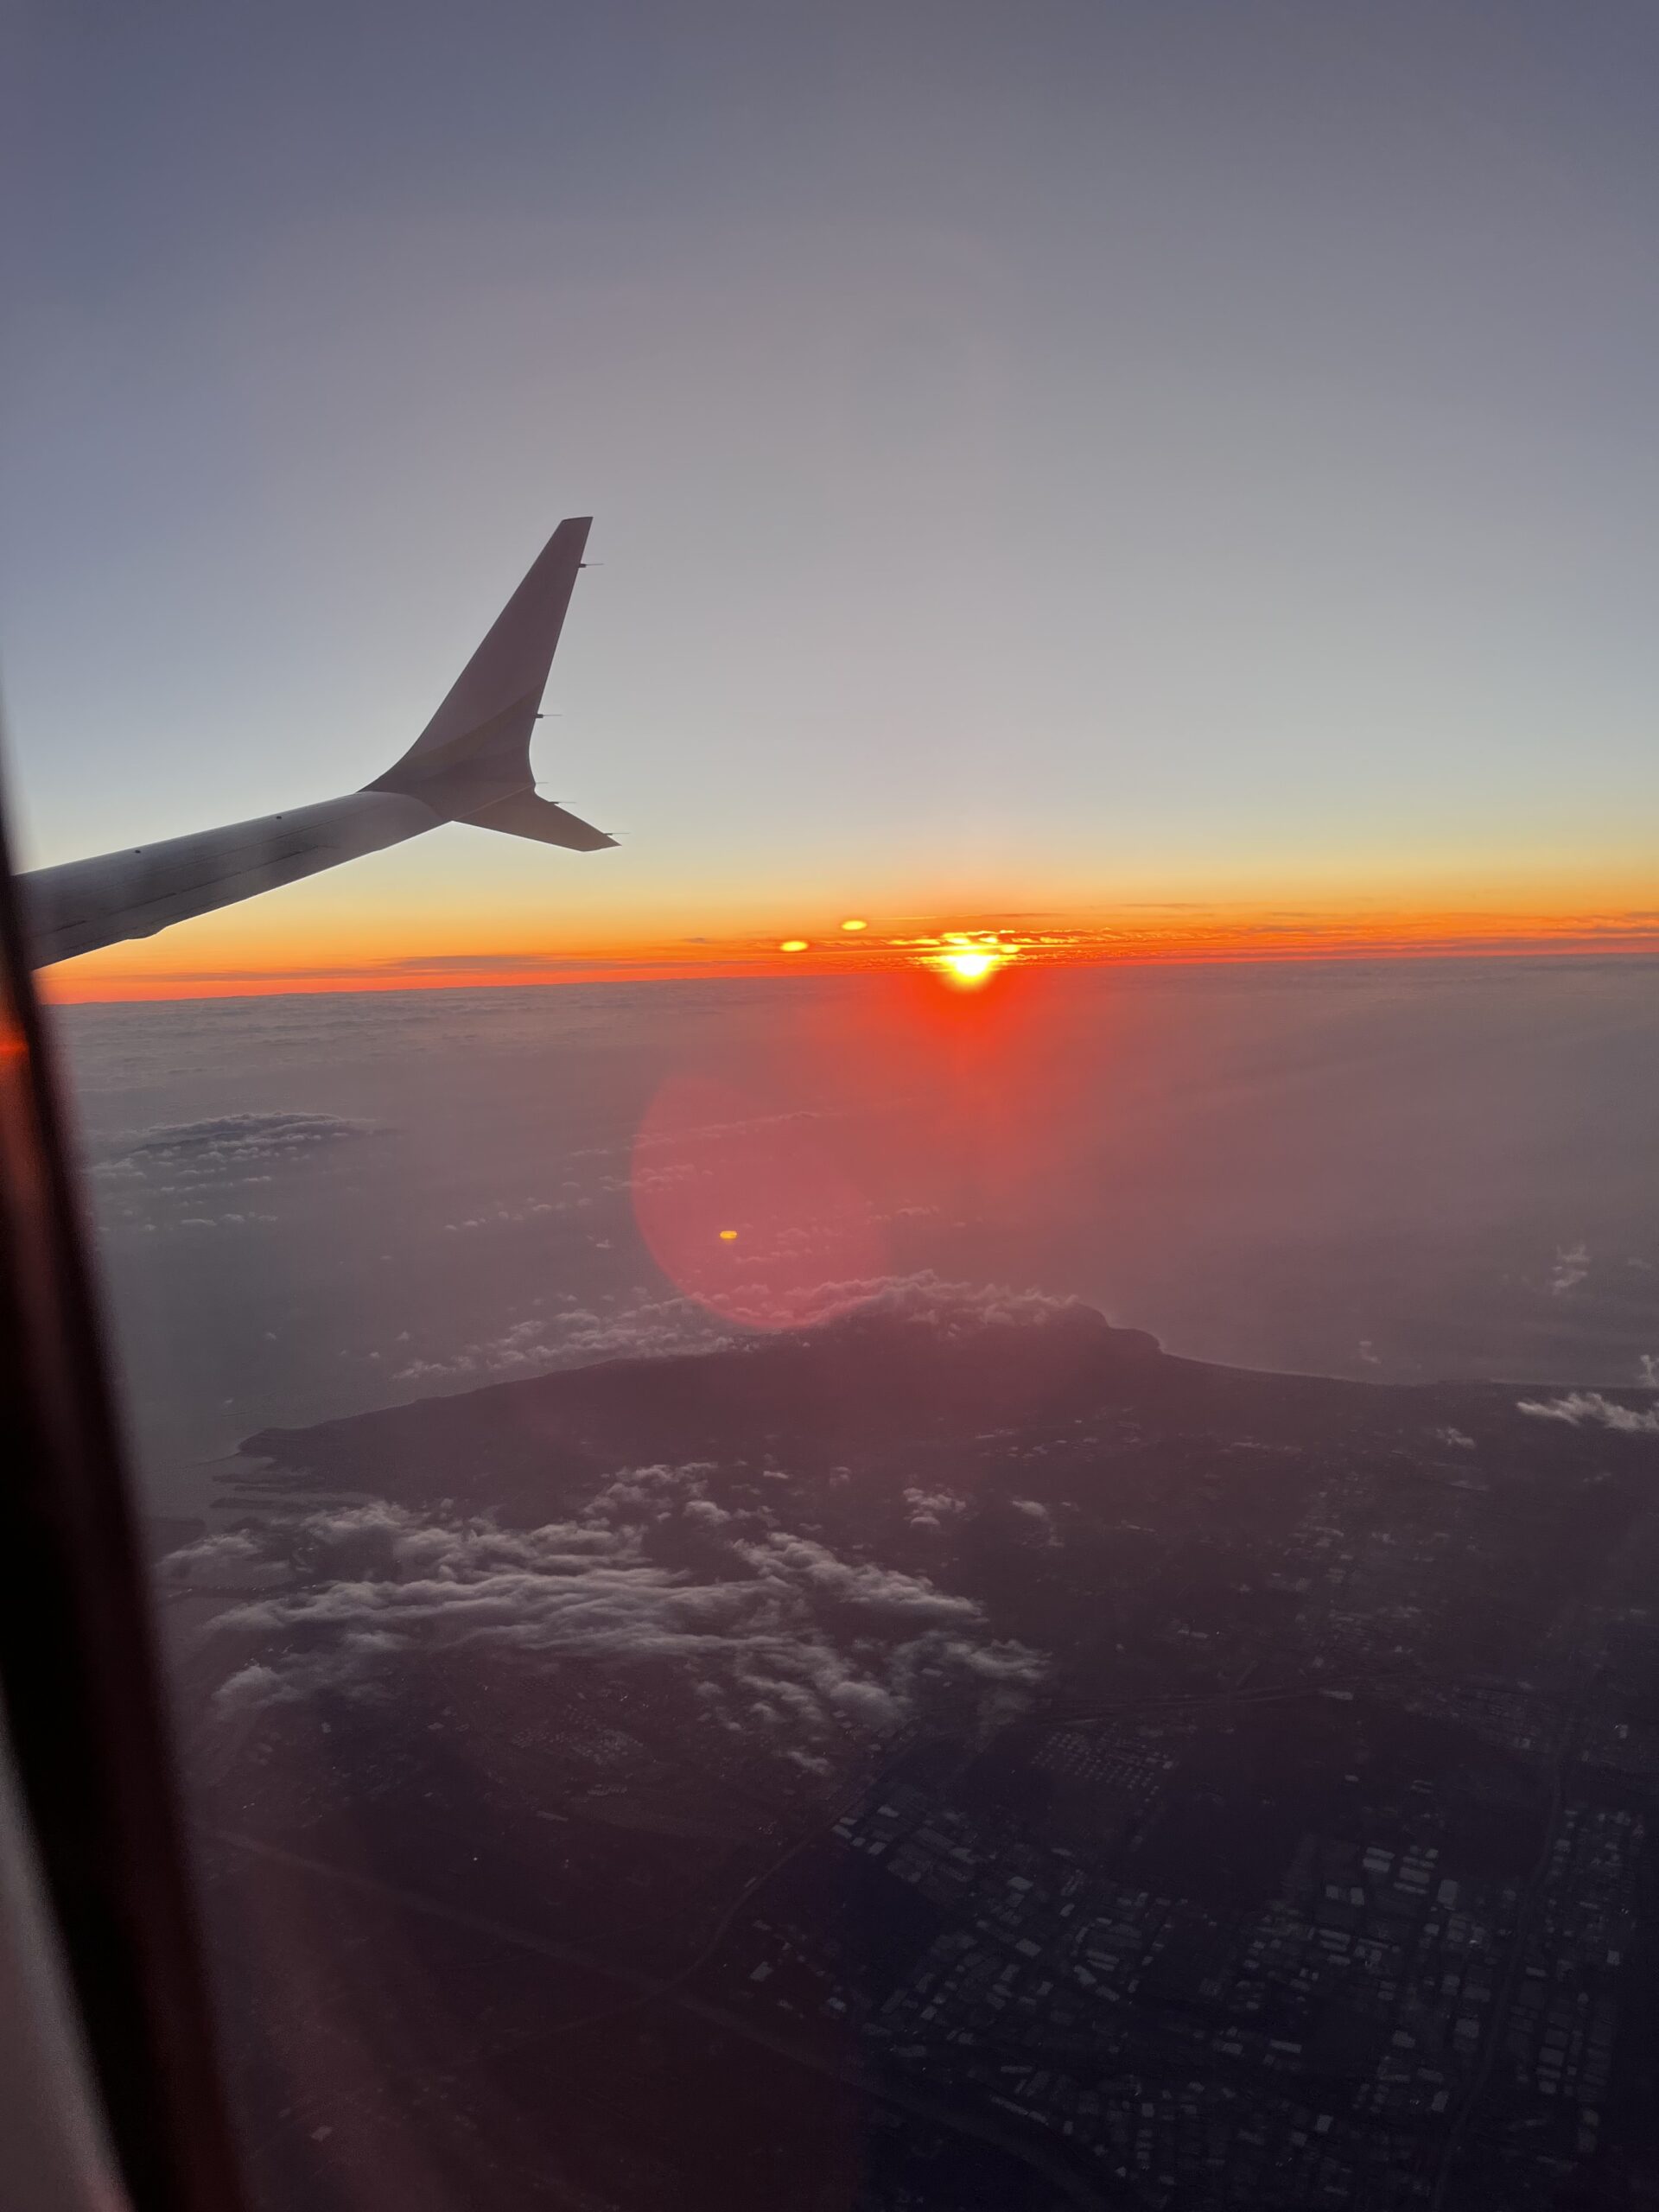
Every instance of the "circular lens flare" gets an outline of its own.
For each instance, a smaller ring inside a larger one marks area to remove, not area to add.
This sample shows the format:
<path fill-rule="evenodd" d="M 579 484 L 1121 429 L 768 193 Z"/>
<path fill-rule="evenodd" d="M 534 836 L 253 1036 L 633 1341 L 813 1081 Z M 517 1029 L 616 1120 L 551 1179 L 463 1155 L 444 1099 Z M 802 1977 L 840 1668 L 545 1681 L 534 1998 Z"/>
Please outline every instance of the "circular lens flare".
<path fill-rule="evenodd" d="M 671 1077 L 657 1094 L 640 1124 L 634 1143 L 632 1179 L 635 1217 L 643 1239 L 663 1272 L 681 1292 L 727 1319 L 764 1332 L 803 1326 L 863 1302 L 887 1273 L 883 1235 L 874 1205 L 817 1139 L 811 1114 L 780 1113 L 775 1105 L 696 1077 Z"/>

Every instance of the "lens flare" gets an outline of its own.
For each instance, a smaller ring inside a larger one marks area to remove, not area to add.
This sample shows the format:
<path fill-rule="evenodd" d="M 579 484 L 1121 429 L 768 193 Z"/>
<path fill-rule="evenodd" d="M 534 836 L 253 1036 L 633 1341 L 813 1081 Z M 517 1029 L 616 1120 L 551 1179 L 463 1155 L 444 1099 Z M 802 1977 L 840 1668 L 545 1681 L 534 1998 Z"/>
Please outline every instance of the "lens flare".
<path fill-rule="evenodd" d="M 843 919 L 840 925 L 843 931 L 853 933 L 864 931 L 868 926 L 867 920 L 856 918 Z"/>
<path fill-rule="evenodd" d="M 875 1205 L 806 1124 L 817 1117 L 779 1110 L 777 1102 L 696 1077 L 676 1076 L 663 1085 L 643 1118 L 634 1142 L 632 1180 L 635 1222 L 657 1264 L 677 1289 L 726 1319 L 763 1331 L 795 1328 L 849 1309 L 869 1297 L 888 1272 L 885 1241 Z"/>
<path fill-rule="evenodd" d="M 786 953 L 794 953 L 803 951 L 809 949 L 809 941 L 798 938 L 781 941 L 779 948 L 780 951 Z"/>

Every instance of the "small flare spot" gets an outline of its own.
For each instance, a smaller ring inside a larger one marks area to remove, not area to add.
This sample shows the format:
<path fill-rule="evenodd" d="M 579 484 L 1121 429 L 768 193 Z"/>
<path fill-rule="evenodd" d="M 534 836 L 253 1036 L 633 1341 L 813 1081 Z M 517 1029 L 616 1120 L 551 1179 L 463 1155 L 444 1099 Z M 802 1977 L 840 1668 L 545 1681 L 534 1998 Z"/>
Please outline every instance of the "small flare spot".
<path fill-rule="evenodd" d="M 738 1233 L 735 1229 L 728 1228 L 719 1230 L 719 1236 L 721 1242 L 732 1242 L 737 1240 Z"/>
<path fill-rule="evenodd" d="M 788 953 L 800 952 L 809 949 L 809 941 L 798 938 L 793 938 L 781 942 L 779 948 L 782 952 Z"/>
<path fill-rule="evenodd" d="M 840 926 L 844 932 L 861 932 L 868 927 L 868 922 L 862 918 L 853 918 L 842 920 Z"/>

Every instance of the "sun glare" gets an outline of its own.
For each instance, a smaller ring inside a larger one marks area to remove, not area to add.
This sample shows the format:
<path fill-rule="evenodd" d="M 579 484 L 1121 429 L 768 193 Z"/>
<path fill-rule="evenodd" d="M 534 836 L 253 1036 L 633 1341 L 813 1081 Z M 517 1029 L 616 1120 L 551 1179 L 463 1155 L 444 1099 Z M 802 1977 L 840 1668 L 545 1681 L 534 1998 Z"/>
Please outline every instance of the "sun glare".
<path fill-rule="evenodd" d="M 981 988 L 1012 956 L 1005 948 L 995 944 L 979 944 L 952 949 L 932 956 L 929 963 L 948 984 L 957 989 L 969 990 Z"/>

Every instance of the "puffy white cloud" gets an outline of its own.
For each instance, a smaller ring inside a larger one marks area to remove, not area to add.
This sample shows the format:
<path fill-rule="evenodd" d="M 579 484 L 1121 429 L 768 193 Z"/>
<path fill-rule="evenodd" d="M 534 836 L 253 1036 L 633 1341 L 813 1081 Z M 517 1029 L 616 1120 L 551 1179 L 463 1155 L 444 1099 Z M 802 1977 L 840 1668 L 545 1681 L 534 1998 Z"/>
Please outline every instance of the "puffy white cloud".
<path fill-rule="evenodd" d="M 940 1592 L 925 1578 L 868 1562 L 845 1560 L 821 1543 L 805 1537 L 772 1531 L 759 1542 L 739 1542 L 734 1549 L 764 1578 L 779 1574 L 798 1580 L 825 1597 L 852 1606 L 910 1620 L 941 1622 L 976 1619 L 979 1611 L 973 1600 Z"/>
<path fill-rule="evenodd" d="M 919 1486 L 910 1486 L 904 1491 L 903 1498 L 909 1510 L 906 1517 L 907 1525 L 912 1529 L 931 1533 L 939 1532 L 946 1520 L 955 1517 L 965 1509 L 966 1500 L 955 1493 L 941 1489 L 931 1491 Z"/>
<path fill-rule="evenodd" d="M 1059 1540 L 1052 1510 L 1040 1501 L 1028 1498 L 1014 1498 L 1009 1501 L 1012 1509 L 1033 1522 L 1040 1532 L 1045 1542 L 1051 1546 L 1058 1543 Z"/>
<path fill-rule="evenodd" d="M 906 1487 L 902 1494 L 906 1503 L 913 1511 L 929 1513 L 940 1517 L 956 1515 L 965 1510 L 966 1500 L 958 1494 L 944 1489 L 930 1490 L 918 1485 Z"/>
<path fill-rule="evenodd" d="M 1544 1402 L 1518 1401 L 1517 1411 L 1532 1417 L 1561 1421 L 1573 1427 L 1586 1422 L 1621 1433 L 1659 1433 L 1659 1407 L 1639 1411 L 1617 1404 L 1599 1393 L 1577 1391 L 1562 1397 Z"/>
<path fill-rule="evenodd" d="M 696 1695 L 715 1723 L 766 1738 L 780 1756 L 800 1751 L 810 1766 L 836 1735 L 888 1735 L 939 1694 L 966 1695 L 982 1714 L 1000 1714 L 1029 1694 L 1045 1671 L 1040 1653 L 992 1637 L 980 1605 L 919 1576 L 768 1526 L 766 1514 L 728 1510 L 703 1494 L 711 1468 L 694 1463 L 630 1469 L 601 1486 L 577 1513 L 530 1530 L 501 1529 L 490 1521 L 428 1518 L 384 1501 L 321 1510 L 272 1528 L 270 1544 L 298 1561 L 305 1581 L 236 1605 L 218 1624 L 239 1638 L 270 1637 L 272 1648 L 245 1659 L 219 1688 L 221 1703 L 243 1707 L 305 1698 L 325 1688 L 376 1697 L 395 1694 L 397 1662 L 413 1651 L 480 1644 L 629 1667 L 660 1660 L 696 1678 Z"/>
<path fill-rule="evenodd" d="M 155 1572 L 162 1581 L 218 1587 L 235 1587 L 254 1576 L 264 1579 L 272 1572 L 273 1561 L 266 1541 L 252 1532 L 224 1530 L 209 1534 L 157 1560 Z"/>
<path fill-rule="evenodd" d="M 251 1662 L 226 1679 L 217 1694 L 221 1706 L 234 1710 L 296 1699 L 307 1693 L 291 1675 L 279 1673 L 275 1668 L 262 1662 Z"/>

